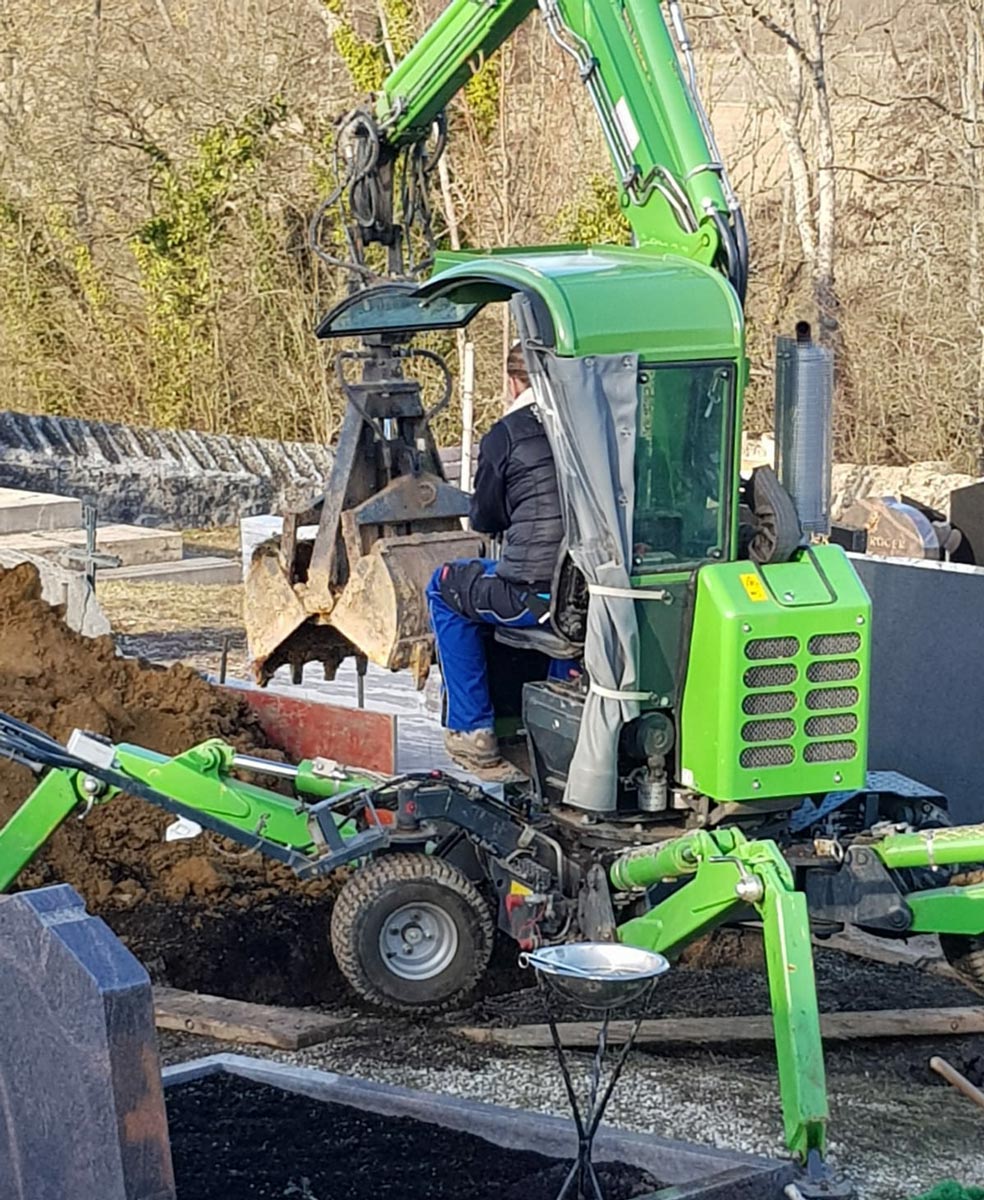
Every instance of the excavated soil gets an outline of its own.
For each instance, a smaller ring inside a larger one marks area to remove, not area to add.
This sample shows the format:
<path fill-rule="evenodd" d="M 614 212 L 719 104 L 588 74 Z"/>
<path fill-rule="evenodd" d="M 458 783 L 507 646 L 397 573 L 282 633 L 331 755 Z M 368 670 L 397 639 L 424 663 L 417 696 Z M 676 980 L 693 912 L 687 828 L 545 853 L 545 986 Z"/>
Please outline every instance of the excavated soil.
<path fill-rule="evenodd" d="M 526 1150 L 507 1151 L 473 1134 L 439 1127 L 408 1117 L 377 1114 L 336 1103 L 322 1102 L 243 1079 L 220 1075 L 177 1087 L 168 1093 L 168 1120 L 179 1200 L 265 1200 L 293 1196 L 306 1200 L 376 1200 L 393 1196 L 408 1200 L 554 1200 L 565 1180 L 571 1163 Z M 614 1200 L 646 1195 L 661 1187 L 660 1182 L 641 1169 L 618 1163 L 603 1163 L 597 1167 L 604 1194 Z"/>
<path fill-rule="evenodd" d="M 178 664 L 167 668 L 118 656 L 112 637 L 84 638 L 63 623 L 61 610 L 44 603 L 37 571 L 28 563 L 0 573 L 0 709 L 64 741 L 75 727 L 173 755 L 211 737 L 220 737 L 242 750 L 279 759 L 244 700 L 211 686 L 192 669 Z M 211 835 L 191 841 L 165 845 L 162 833 L 172 817 L 145 802 L 122 796 L 94 809 L 83 822 L 70 817 L 18 879 L 17 887 L 33 887 L 60 882 L 75 886 L 93 913 L 109 917 L 114 926 L 128 924 L 132 949 L 140 955 L 154 956 L 153 917 L 144 937 L 140 921 L 123 922 L 122 915 L 139 909 L 150 916 L 166 905 L 180 903 L 182 929 L 196 925 L 204 912 L 213 923 L 221 913 L 265 903 L 289 893 L 303 903 L 328 885 L 301 885 L 287 868 Z M 5 822 L 32 790 L 34 778 L 26 768 L 0 761 L 0 823 Z"/>

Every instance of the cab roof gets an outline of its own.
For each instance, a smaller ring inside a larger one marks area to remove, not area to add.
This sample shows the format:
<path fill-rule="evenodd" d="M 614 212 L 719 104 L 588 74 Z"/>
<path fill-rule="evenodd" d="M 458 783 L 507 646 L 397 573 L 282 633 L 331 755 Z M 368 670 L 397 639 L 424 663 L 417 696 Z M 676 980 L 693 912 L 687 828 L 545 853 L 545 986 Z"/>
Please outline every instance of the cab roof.
<path fill-rule="evenodd" d="M 744 354 L 743 316 L 735 292 L 720 272 L 684 258 L 630 247 L 555 247 L 484 252 L 446 252 L 437 254 L 434 274 L 425 284 L 387 283 L 347 298 L 323 319 L 317 329 L 318 337 L 405 335 L 415 330 L 460 328 L 467 325 L 487 303 L 507 301 L 518 294 L 526 298 L 542 343 L 563 356 L 634 353 L 649 361 L 738 358 Z"/>

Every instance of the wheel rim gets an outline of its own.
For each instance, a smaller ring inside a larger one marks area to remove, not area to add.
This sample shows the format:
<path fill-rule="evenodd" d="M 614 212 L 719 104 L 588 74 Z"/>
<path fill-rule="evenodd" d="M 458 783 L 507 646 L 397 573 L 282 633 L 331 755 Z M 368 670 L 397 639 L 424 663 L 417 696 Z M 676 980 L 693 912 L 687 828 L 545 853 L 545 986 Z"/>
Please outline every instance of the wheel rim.
<path fill-rule="evenodd" d="M 458 947 L 458 929 L 447 912 L 438 906 L 425 902 L 401 906 L 388 916 L 380 932 L 379 947 L 382 958 L 388 969 L 400 979 L 419 981 L 431 979 L 445 970 L 454 958 Z"/>

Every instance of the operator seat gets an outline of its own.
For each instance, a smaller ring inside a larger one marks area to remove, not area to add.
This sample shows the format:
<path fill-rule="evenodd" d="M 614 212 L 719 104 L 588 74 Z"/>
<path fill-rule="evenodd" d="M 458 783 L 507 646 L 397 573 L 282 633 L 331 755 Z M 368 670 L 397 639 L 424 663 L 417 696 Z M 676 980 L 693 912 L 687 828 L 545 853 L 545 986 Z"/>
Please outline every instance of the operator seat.
<path fill-rule="evenodd" d="M 537 627 L 523 628 L 495 626 L 494 640 L 511 648 L 536 651 L 556 660 L 580 659 L 583 654 L 587 615 L 588 591 L 585 579 L 570 557 L 566 543 L 562 543 L 555 566 L 550 591 L 550 607 L 547 621 Z"/>

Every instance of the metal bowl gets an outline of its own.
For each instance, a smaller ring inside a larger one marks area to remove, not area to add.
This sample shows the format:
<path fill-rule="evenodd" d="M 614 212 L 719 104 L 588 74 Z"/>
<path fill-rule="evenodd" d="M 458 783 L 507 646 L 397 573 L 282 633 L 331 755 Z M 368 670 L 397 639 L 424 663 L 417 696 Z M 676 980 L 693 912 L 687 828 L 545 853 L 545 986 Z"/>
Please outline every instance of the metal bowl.
<path fill-rule="evenodd" d="M 619 943 L 584 942 L 542 948 L 519 956 L 521 965 L 533 967 L 537 974 L 561 997 L 586 1009 L 609 1010 L 624 1006 L 639 998 L 651 987 L 657 978 L 669 969 L 669 963 L 662 955 Z"/>

